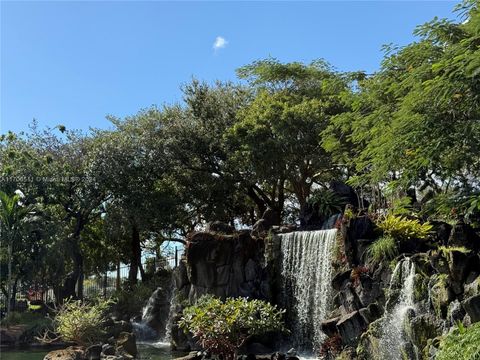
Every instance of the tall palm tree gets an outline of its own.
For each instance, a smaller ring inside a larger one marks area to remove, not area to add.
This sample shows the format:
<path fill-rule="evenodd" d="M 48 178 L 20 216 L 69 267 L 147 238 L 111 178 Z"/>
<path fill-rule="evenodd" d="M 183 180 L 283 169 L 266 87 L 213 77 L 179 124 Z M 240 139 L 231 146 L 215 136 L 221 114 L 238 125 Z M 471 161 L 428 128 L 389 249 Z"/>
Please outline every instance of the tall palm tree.
<path fill-rule="evenodd" d="M 10 313 L 12 290 L 12 258 L 13 246 L 19 235 L 21 230 L 23 221 L 29 214 L 33 207 L 22 204 L 20 194 L 14 194 L 11 196 L 0 190 L 0 239 L 5 239 L 7 243 L 8 263 L 7 285 L 8 289 L 7 298 L 7 313 Z"/>

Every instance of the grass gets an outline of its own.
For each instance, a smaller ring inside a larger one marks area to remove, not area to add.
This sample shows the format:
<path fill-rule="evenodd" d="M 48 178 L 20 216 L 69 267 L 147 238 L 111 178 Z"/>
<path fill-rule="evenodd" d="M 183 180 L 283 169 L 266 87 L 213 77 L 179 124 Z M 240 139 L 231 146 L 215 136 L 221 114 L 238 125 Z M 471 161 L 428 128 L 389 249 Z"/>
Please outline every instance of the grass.
<path fill-rule="evenodd" d="M 383 236 L 378 239 L 373 243 L 369 246 L 368 252 L 369 258 L 375 263 L 379 263 L 385 260 L 391 260 L 398 255 L 398 248 L 395 239 L 391 236 Z"/>
<path fill-rule="evenodd" d="M 441 341 L 439 351 L 436 356 L 436 360 L 449 360 L 453 359 L 458 360 L 471 360 L 480 359 L 480 322 L 478 322 L 466 328 L 461 324 L 454 330 L 444 337 Z"/>

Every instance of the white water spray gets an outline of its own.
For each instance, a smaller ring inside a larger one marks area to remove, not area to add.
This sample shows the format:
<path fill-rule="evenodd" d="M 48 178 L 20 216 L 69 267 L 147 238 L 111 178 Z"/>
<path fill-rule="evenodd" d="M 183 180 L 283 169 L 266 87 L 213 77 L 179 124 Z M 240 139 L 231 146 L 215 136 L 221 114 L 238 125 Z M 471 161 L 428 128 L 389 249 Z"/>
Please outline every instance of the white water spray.
<path fill-rule="evenodd" d="M 400 293 L 396 305 L 392 307 L 390 303 L 393 299 L 389 298 L 386 305 L 386 310 L 382 324 L 381 332 L 382 334 L 379 342 L 380 348 L 381 358 L 387 360 L 398 360 L 402 358 L 402 351 L 408 341 L 405 331 L 408 310 L 415 310 L 414 297 L 415 265 L 408 257 L 398 263 L 392 275 L 389 290 L 389 297 L 401 284 Z"/>
<path fill-rule="evenodd" d="M 281 241 L 283 286 L 285 293 L 284 301 L 288 313 L 293 315 L 289 320 L 292 332 L 291 336 L 295 347 L 300 350 L 311 351 L 319 347 L 325 336 L 321 329 L 321 322 L 325 319 L 330 306 L 332 289 L 331 282 L 332 273 L 331 258 L 336 236 L 337 229 L 329 230 L 294 232 L 280 235 Z"/>

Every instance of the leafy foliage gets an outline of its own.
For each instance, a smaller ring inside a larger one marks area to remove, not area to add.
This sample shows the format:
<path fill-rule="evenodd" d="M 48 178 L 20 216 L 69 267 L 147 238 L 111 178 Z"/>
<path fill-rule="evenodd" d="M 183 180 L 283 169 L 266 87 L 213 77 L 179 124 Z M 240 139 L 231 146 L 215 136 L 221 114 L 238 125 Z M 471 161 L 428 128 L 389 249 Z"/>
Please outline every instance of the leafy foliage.
<path fill-rule="evenodd" d="M 392 215 L 388 215 L 377 223 L 378 227 L 383 230 L 384 235 L 395 239 L 401 241 L 413 239 L 425 239 L 429 234 L 432 229 L 432 225 L 428 223 L 422 223 L 417 219 L 408 219 L 404 217 Z"/>
<path fill-rule="evenodd" d="M 384 260 L 390 260 L 394 258 L 394 257 L 398 255 L 398 249 L 397 244 L 395 240 L 392 236 L 383 236 L 373 242 L 370 246 L 368 250 L 369 258 L 375 263 L 379 263 Z"/>
<path fill-rule="evenodd" d="M 272 331 L 284 330 L 282 319 L 284 311 L 278 310 L 275 306 L 260 300 L 249 300 L 245 298 L 229 298 L 224 302 L 217 298 L 207 295 L 200 298 L 195 305 L 185 308 L 179 325 L 184 329 L 191 332 L 203 348 L 215 354 L 222 355 L 227 359 L 234 359 L 237 350 L 250 337 Z"/>
<path fill-rule="evenodd" d="M 345 199 L 333 191 L 329 189 L 323 189 L 319 190 L 314 190 L 308 201 L 311 204 L 317 209 L 319 214 L 327 217 L 336 214 L 341 213 L 346 203 Z"/>
<path fill-rule="evenodd" d="M 480 321 L 465 328 L 463 326 L 459 327 L 451 332 L 442 339 L 440 343 L 440 349 L 436 355 L 436 359 L 441 360 L 450 360 L 450 359 L 467 360 L 480 359 L 480 348 L 478 342 L 480 338 Z"/>
<path fill-rule="evenodd" d="M 105 313 L 110 305 L 110 301 L 100 300 L 95 304 L 88 304 L 84 302 L 70 300 L 63 304 L 60 308 L 54 319 L 54 325 L 55 331 L 64 341 L 73 342 L 79 345 L 87 346 L 103 339 L 104 335 L 103 325 L 105 321 Z"/>

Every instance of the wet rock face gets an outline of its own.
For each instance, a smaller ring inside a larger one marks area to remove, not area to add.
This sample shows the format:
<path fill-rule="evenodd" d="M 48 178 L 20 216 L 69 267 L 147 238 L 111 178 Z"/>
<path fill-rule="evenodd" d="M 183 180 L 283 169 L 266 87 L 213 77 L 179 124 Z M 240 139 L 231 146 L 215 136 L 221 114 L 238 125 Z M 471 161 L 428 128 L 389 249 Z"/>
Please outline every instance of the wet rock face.
<path fill-rule="evenodd" d="M 469 298 L 468 298 L 462 302 L 463 307 L 468 315 L 469 315 L 472 323 L 474 323 L 480 321 L 480 295 L 476 295 Z"/>
<path fill-rule="evenodd" d="M 246 297 L 271 301 L 272 297 L 270 274 L 265 264 L 265 247 L 263 239 L 253 238 L 248 231 L 231 234 L 224 234 L 208 232 L 199 232 L 191 234 L 188 239 L 184 257 L 175 271 L 173 276 L 175 285 L 175 289 L 179 302 L 185 301 L 192 304 L 203 295 L 210 294 L 224 299 L 228 297 Z M 171 333 L 172 343 L 176 349 L 191 350 L 193 342 L 172 322 L 172 328 Z M 181 307 L 176 310 L 177 316 L 181 313 Z"/>
<path fill-rule="evenodd" d="M 270 295 L 264 292 L 265 284 L 262 284 L 263 278 L 263 241 L 252 238 L 247 231 L 238 234 L 228 235 L 220 235 L 209 233 L 197 233 L 191 236 L 191 240 L 187 247 L 185 261 L 175 274 L 176 288 L 188 297 L 189 302 L 193 303 L 204 294 L 212 294 L 221 298 L 241 296 L 255 298 L 267 299 Z"/>
<path fill-rule="evenodd" d="M 158 337 L 163 338 L 166 334 L 167 323 L 168 321 L 171 302 L 171 288 L 166 289 L 159 287 L 154 292 L 149 299 L 147 305 L 145 313 L 145 318 L 141 320 L 148 326 L 156 331 Z"/>

